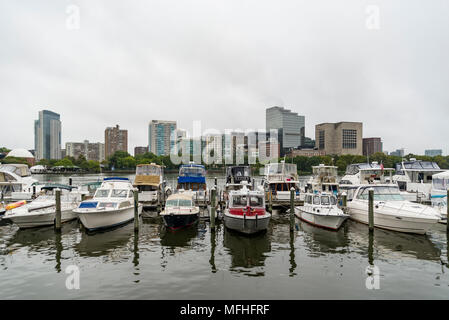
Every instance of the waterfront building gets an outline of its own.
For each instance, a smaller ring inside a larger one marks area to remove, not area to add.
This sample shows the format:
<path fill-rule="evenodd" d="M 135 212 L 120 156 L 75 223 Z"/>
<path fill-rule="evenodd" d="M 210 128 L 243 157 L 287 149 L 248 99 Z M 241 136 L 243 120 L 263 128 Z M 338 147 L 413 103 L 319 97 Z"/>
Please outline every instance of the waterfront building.
<path fill-rule="evenodd" d="M 327 155 L 341 155 L 346 154 L 359 155 L 363 154 L 362 136 L 363 124 L 360 122 L 339 122 L 337 123 L 322 123 L 315 126 L 315 145 L 318 150 L 324 150 Z"/>
<path fill-rule="evenodd" d="M 87 160 L 93 160 L 101 162 L 101 161 L 105 160 L 105 145 L 102 143 L 91 143 L 90 144 L 88 140 L 84 140 L 84 142 L 66 142 L 66 156 L 73 157 L 77 159 L 82 155 Z"/>
<path fill-rule="evenodd" d="M 147 147 L 140 146 L 136 146 L 134 149 L 134 156 L 141 155 L 145 154 L 145 153 L 149 152 L 149 148 Z"/>
<path fill-rule="evenodd" d="M 34 121 L 34 127 L 36 158 L 37 160 L 46 159 L 61 159 L 61 126 L 60 115 L 54 112 L 47 110 L 39 111 L 39 119 Z"/>
<path fill-rule="evenodd" d="M 110 127 L 106 128 L 105 133 L 105 142 L 104 146 L 105 150 L 105 156 L 106 158 L 113 155 L 117 151 L 121 151 L 128 152 L 128 131 L 126 130 L 120 129 L 119 124 L 114 127 Z"/>
<path fill-rule="evenodd" d="M 363 155 L 366 156 L 370 156 L 373 154 L 378 153 L 382 153 L 383 148 L 383 144 L 382 143 L 381 138 L 377 137 L 373 138 L 363 138 Z"/>
<path fill-rule="evenodd" d="M 286 156 L 292 158 L 298 156 L 312 157 L 317 156 L 325 156 L 326 154 L 327 153 L 323 150 L 321 150 L 306 148 L 302 148 L 304 149 L 294 149 L 290 151 L 286 154 Z"/>
<path fill-rule="evenodd" d="M 429 150 L 425 150 L 425 155 L 428 156 L 432 157 L 437 156 L 442 156 L 443 152 L 442 153 L 442 149 L 427 149 Z"/>
<path fill-rule="evenodd" d="M 164 155 L 166 156 L 170 155 L 170 151 L 174 146 L 177 139 L 177 135 L 176 128 L 177 126 L 176 121 L 152 120 L 149 125 L 149 151 L 158 156 Z"/>
<path fill-rule="evenodd" d="M 276 107 L 266 108 L 266 130 L 277 129 L 278 131 L 278 140 L 280 144 L 282 154 L 285 149 L 297 148 L 303 145 L 305 134 L 305 117 L 282 107 L 274 106 Z"/>
<path fill-rule="evenodd" d="M 391 157 L 392 156 L 404 157 L 405 153 L 405 149 L 403 148 L 399 149 L 397 149 L 397 150 L 390 153 Z"/>

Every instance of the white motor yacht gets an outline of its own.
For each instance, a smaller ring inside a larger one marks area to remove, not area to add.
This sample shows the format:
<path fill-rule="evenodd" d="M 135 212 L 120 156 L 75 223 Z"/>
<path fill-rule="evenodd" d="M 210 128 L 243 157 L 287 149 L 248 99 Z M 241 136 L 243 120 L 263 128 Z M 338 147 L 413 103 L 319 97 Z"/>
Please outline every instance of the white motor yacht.
<path fill-rule="evenodd" d="M 23 164 L 0 164 L 0 192 L 3 198 L 10 201 L 19 200 L 31 200 L 33 196 L 33 185 L 35 191 L 38 192 L 40 188 L 38 186 L 38 180 L 32 178 L 31 173 L 27 165 Z"/>
<path fill-rule="evenodd" d="M 337 230 L 349 216 L 342 211 L 337 205 L 337 199 L 333 193 L 322 192 L 320 193 L 307 193 L 305 196 L 304 206 L 295 207 L 295 215 L 299 218 L 313 225 L 329 229 Z"/>
<path fill-rule="evenodd" d="M 79 205 L 74 211 L 79 217 L 81 222 L 86 229 L 90 231 L 106 228 L 114 227 L 128 222 L 134 219 L 134 188 L 128 178 L 121 178 L 113 177 L 111 178 L 105 178 L 101 186 L 97 189 L 93 198 L 82 202 Z M 138 204 L 138 216 L 142 211 L 142 204 Z"/>
<path fill-rule="evenodd" d="M 79 204 L 81 202 L 82 192 L 78 191 L 76 187 L 66 185 L 52 184 L 48 184 L 41 188 L 41 189 L 35 200 L 29 203 L 23 201 L 17 204 L 12 210 L 7 210 L 4 216 L 5 219 L 9 219 L 21 229 L 28 228 L 54 225 L 56 208 L 55 189 L 61 189 L 61 222 L 63 223 L 72 220 L 77 219 L 77 215 L 73 211 Z"/>

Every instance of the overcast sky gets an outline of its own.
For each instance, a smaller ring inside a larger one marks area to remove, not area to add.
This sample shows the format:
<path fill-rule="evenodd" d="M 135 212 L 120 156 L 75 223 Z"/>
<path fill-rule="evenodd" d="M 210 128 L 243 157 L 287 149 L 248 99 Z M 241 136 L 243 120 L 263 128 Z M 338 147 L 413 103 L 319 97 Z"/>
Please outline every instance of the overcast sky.
<path fill-rule="evenodd" d="M 104 142 L 104 128 L 118 124 L 129 131 L 129 152 L 133 154 L 135 146 L 148 146 L 148 123 L 153 119 L 178 121 L 178 127 L 191 130 L 193 120 L 201 120 L 203 129 L 265 129 L 265 108 L 276 105 L 286 107 L 306 117 L 306 136 L 314 138 L 314 126 L 320 122 L 363 121 L 364 137 L 381 136 L 386 150 L 391 151 L 403 147 L 409 152 L 424 154 L 425 148 L 441 148 L 446 155 L 449 150 L 449 0 L 418 1 L 404 0 L 366 1 L 356 0 L 274 1 L 252 0 L 70 1 L 0 0 L 0 86 L 1 126 L 0 147 L 34 149 L 34 122 L 40 109 L 49 109 L 62 115 L 62 143 L 87 139 L 93 142 Z M 79 9 L 79 29 L 77 23 L 77 9 Z"/>

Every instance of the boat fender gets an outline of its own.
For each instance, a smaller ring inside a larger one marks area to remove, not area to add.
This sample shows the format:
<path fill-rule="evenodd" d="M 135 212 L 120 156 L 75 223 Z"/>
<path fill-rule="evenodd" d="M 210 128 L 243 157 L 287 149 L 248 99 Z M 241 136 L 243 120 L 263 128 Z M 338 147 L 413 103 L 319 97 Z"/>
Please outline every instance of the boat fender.
<path fill-rule="evenodd" d="M 11 210 L 19 207 L 26 204 L 27 202 L 24 200 L 25 201 L 21 201 L 10 204 L 5 207 L 5 210 Z"/>

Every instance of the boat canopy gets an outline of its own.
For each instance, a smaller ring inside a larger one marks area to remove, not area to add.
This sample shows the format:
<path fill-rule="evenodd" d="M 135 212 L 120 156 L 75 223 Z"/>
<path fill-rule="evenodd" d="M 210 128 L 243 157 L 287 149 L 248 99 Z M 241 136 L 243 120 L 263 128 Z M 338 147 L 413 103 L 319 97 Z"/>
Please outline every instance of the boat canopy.
<path fill-rule="evenodd" d="M 26 177 L 31 176 L 31 173 L 27 165 L 23 164 L 2 164 L 4 165 L 0 165 L 0 171 L 4 171 L 8 172 L 13 173 L 21 177 Z"/>
<path fill-rule="evenodd" d="M 43 190 L 53 190 L 59 188 L 57 189 L 62 189 L 71 191 L 73 189 L 78 187 L 68 185 L 60 184 L 47 184 L 40 189 Z"/>
<path fill-rule="evenodd" d="M 226 168 L 226 182 L 231 184 L 232 180 L 235 183 L 239 183 L 243 181 L 247 181 L 250 182 L 251 178 L 251 168 L 248 166 L 232 166 Z"/>
<path fill-rule="evenodd" d="M 446 171 L 432 175 L 432 188 L 433 190 L 446 191 L 449 187 L 449 171 Z"/>
<path fill-rule="evenodd" d="M 297 173 L 297 165 L 295 164 L 290 163 L 286 163 L 280 162 L 282 163 L 271 163 L 266 165 L 265 168 L 265 174 L 268 175 L 274 175 L 281 174 L 285 175 L 292 174 L 296 175 Z"/>
<path fill-rule="evenodd" d="M 151 176 L 160 176 L 162 172 L 162 167 L 153 163 L 151 164 L 143 164 L 137 165 L 136 170 L 136 175 Z"/>
<path fill-rule="evenodd" d="M 347 166 L 345 174 L 348 175 L 354 175 L 358 173 L 361 169 L 381 169 L 381 166 L 377 163 L 359 163 L 357 164 L 351 164 Z"/>
<path fill-rule="evenodd" d="M 396 171 L 397 171 L 399 175 L 404 169 L 407 171 L 434 171 L 441 172 L 442 170 L 438 165 L 436 162 L 428 161 L 416 160 L 414 161 L 405 161 L 401 163 L 396 163 Z"/>
<path fill-rule="evenodd" d="M 188 165 L 182 165 L 179 170 L 179 176 L 202 177 L 206 176 L 205 175 L 205 167 L 202 165 L 190 164 Z"/>
<path fill-rule="evenodd" d="M 107 177 L 109 178 L 104 178 L 104 181 L 125 181 L 129 182 L 129 179 L 125 177 Z"/>

